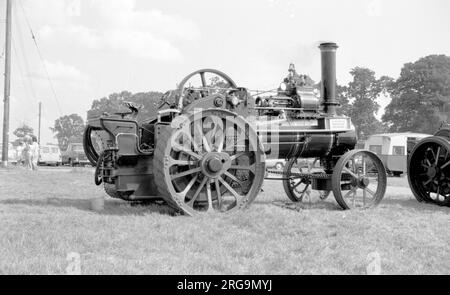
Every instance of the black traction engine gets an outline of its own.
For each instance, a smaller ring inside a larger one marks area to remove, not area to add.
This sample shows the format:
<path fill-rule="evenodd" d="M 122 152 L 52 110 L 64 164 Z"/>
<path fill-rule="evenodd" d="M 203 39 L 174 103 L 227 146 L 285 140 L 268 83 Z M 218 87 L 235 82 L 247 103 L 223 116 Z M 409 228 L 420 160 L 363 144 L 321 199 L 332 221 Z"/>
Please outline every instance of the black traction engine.
<path fill-rule="evenodd" d="M 182 80 L 176 90 L 167 92 L 163 97 L 160 109 L 153 117 L 139 123 L 133 119 L 139 108 L 128 103 L 130 112 L 88 118 L 88 124 L 84 137 L 85 152 L 91 162 L 96 166 L 95 181 L 97 185 L 103 184 L 108 195 L 125 200 L 162 199 L 177 210 L 190 215 L 206 212 L 230 212 L 248 206 L 260 193 L 264 178 L 269 178 L 265 166 L 266 159 L 286 159 L 287 163 L 279 177 L 289 198 L 296 202 L 301 202 L 304 195 L 312 189 L 320 191 L 323 199 L 332 192 L 341 208 L 364 208 L 377 205 L 383 197 L 386 189 L 386 173 L 383 164 L 374 153 L 364 150 L 354 150 L 357 139 L 350 117 L 337 115 L 336 108 L 340 105 L 336 100 L 336 55 L 337 45 L 333 43 L 321 43 L 322 78 L 320 96 L 307 76 L 297 74 L 293 65 L 289 66 L 289 73 L 278 88 L 272 91 L 252 91 L 239 86 L 226 74 L 214 69 L 203 69 L 192 73 Z M 198 86 L 191 85 L 193 78 L 200 82 Z M 207 76 L 215 76 L 208 81 Z"/>

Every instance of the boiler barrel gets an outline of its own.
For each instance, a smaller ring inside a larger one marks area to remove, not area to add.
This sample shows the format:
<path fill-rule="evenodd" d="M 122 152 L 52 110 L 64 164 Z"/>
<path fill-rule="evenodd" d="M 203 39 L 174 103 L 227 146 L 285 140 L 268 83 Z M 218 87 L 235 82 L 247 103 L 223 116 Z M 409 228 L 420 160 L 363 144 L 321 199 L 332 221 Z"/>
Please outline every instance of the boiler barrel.
<path fill-rule="evenodd" d="M 271 132 L 258 132 L 261 138 L 266 152 L 266 157 L 269 159 L 286 159 L 294 157 L 309 158 L 322 157 L 327 155 L 331 152 L 336 155 L 341 154 L 350 149 L 353 149 L 356 143 L 356 137 L 354 131 L 344 132 L 346 133 L 320 132 L 316 132 L 312 133 L 303 131 L 299 132 L 294 131 L 290 132 L 278 132 L 275 130 Z"/>

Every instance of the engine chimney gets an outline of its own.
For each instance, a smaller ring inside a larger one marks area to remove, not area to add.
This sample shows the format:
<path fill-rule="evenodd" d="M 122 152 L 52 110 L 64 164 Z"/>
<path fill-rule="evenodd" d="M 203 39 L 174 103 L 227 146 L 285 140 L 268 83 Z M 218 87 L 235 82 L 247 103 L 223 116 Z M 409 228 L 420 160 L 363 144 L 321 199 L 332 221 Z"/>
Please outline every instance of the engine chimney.
<path fill-rule="evenodd" d="M 336 108 L 339 104 L 336 100 L 336 51 L 338 47 L 335 43 L 322 43 L 319 47 L 321 51 L 321 83 L 322 87 L 321 92 L 323 100 L 323 109 L 325 113 L 331 116 L 336 115 Z"/>

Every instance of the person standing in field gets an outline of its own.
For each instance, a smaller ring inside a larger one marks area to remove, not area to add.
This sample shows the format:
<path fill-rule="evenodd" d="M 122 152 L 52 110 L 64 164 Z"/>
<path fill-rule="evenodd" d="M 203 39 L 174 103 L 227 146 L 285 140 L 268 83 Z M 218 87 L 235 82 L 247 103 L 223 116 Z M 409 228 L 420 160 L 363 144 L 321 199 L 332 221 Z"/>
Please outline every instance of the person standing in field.
<path fill-rule="evenodd" d="M 19 142 L 19 144 L 16 150 L 17 150 L 17 165 L 20 166 L 22 165 L 23 161 L 23 154 L 24 144 L 23 142 Z"/>
<path fill-rule="evenodd" d="M 32 138 L 32 142 L 30 146 L 31 157 L 30 161 L 32 170 L 36 170 L 38 169 L 37 162 L 38 164 L 39 152 L 39 144 L 38 144 L 36 136 L 33 135 Z"/>
<path fill-rule="evenodd" d="M 22 151 L 22 155 L 24 160 L 24 165 L 27 169 L 31 170 L 32 169 L 31 162 L 31 137 L 27 135 L 27 136 L 24 137 L 24 147 Z"/>

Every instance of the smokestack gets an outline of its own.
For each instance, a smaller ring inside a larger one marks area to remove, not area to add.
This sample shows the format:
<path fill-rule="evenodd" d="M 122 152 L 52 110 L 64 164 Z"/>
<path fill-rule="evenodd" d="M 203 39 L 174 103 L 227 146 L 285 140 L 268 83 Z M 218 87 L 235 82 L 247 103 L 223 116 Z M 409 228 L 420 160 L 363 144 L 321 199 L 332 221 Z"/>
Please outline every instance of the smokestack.
<path fill-rule="evenodd" d="M 322 43 L 319 47 L 321 51 L 321 70 L 322 92 L 323 103 L 322 103 L 324 112 L 329 115 L 332 116 L 336 115 L 336 108 L 339 104 L 336 100 L 336 51 L 338 47 L 335 43 Z"/>

